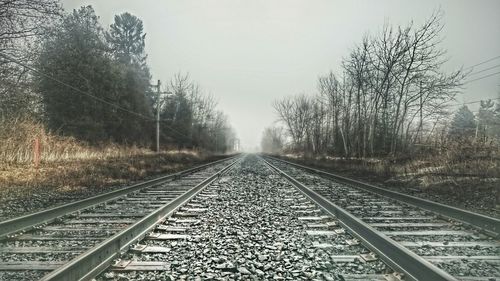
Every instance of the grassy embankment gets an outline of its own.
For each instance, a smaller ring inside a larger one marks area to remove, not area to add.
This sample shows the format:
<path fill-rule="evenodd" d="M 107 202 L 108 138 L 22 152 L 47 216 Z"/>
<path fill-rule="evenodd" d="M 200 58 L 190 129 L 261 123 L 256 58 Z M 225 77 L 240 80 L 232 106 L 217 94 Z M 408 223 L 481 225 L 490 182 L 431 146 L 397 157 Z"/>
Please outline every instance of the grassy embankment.
<path fill-rule="evenodd" d="M 159 154 L 154 153 L 150 149 L 133 146 L 122 146 L 114 144 L 107 144 L 99 146 L 90 146 L 73 138 L 57 136 L 46 131 L 40 123 L 27 120 L 17 120 L 0 123 L 0 199 L 13 196 L 12 192 L 23 193 L 27 196 L 39 189 L 66 192 L 75 192 L 92 187 L 93 189 L 122 184 L 143 179 L 155 175 L 170 173 L 185 169 L 195 165 L 214 160 L 219 157 L 193 151 L 182 150 L 163 151 Z M 34 137 L 38 137 L 40 144 L 40 166 L 34 167 Z"/>
<path fill-rule="evenodd" d="M 415 156 L 389 159 L 346 159 L 327 157 L 306 157 L 295 154 L 287 154 L 280 156 L 299 163 L 313 166 L 345 176 L 362 180 L 377 185 L 408 193 L 429 199 L 470 209 L 483 212 L 491 215 L 500 216 L 500 148 L 497 144 L 489 143 L 477 143 L 473 142 L 463 143 L 456 143 L 450 144 L 445 148 L 416 154 Z"/>

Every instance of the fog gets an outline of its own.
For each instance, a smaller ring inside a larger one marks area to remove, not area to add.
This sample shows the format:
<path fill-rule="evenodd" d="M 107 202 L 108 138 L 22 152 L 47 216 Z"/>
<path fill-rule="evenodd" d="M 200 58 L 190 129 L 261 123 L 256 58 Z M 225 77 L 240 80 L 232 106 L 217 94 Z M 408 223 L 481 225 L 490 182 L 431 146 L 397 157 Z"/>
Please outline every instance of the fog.
<path fill-rule="evenodd" d="M 192 79 L 200 83 L 203 90 L 214 95 L 218 101 L 220 109 L 227 113 L 244 149 L 252 150 L 258 147 L 263 129 L 277 120 L 271 104 L 274 100 L 284 96 L 304 93 L 314 95 L 317 91 L 316 86 L 317 76 L 330 71 L 339 72 L 342 59 L 355 44 L 359 43 L 364 35 L 378 33 L 385 23 L 402 26 L 413 20 L 418 25 L 439 8 L 444 12 L 443 47 L 448 50 L 447 70 L 470 66 L 500 55 L 500 16 L 500 1 L 336 1 L 236 1 L 232 0 L 182 1 L 127 1 L 123 0 L 91 1 L 62 0 L 64 7 L 68 10 L 84 5 L 92 5 L 101 19 L 103 25 L 108 26 L 113 20 L 114 15 L 127 11 L 139 17 L 144 22 L 149 66 L 154 80 L 169 81 L 176 72 L 189 73 Z M 498 98 L 500 75 L 493 76 L 466 84 L 457 98 L 457 103 L 468 102 L 486 98 Z M 498 65 L 499 59 L 480 66 L 484 68 Z M 474 77 L 495 73 L 498 68 Z"/>

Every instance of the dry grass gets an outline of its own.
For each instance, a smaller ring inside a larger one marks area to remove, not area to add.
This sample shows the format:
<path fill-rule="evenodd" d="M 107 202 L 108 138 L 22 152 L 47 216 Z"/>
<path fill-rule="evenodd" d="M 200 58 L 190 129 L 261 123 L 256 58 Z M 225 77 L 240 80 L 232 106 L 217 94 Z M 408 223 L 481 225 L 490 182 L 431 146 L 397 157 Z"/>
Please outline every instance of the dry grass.
<path fill-rule="evenodd" d="M 107 159 L 111 157 L 127 157 L 139 155 L 152 154 L 149 149 L 141 148 L 134 146 L 122 146 L 110 143 L 97 146 L 90 146 L 71 137 L 62 137 L 48 132 L 40 122 L 35 121 L 25 118 L 13 119 L 0 123 L 0 163 L 7 164 L 24 164 L 33 163 L 34 157 L 34 143 L 37 137 L 40 143 L 41 161 L 43 163 L 77 160 L 92 160 Z"/>
<path fill-rule="evenodd" d="M 0 168 L 0 187 L 54 188 L 63 189 L 69 189 L 93 186 L 100 186 L 104 187 L 116 184 L 139 180 L 150 176 L 179 171 L 195 163 L 203 161 L 204 157 L 191 153 L 180 152 L 176 153 L 165 152 L 158 155 L 154 154 L 150 154 L 130 156 L 110 157 L 103 159 L 80 159 L 57 161 L 42 164 L 38 169 L 29 164 L 13 164 Z"/>
<path fill-rule="evenodd" d="M 444 148 L 426 153 L 421 153 L 413 157 L 402 163 L 396 162 L 389 167 L 391 177 L 394 178 L 409 181 L 418 181 L 423 188 L 432 188 L 433 186 L 448 185 L 460 187 L 469 182 L 474 183 L 475 187 L 490 186 L 489 183 L 500 182 L 500 146 L 494 142 L 457 141 L 448 143 Z"/>
<path fill-rule="evenodd" d="M 493 208 L 500 205 L 500 147 L 498 143 L 472 140 L 465 141 L 461 140 L 449 143 L 439 148 L 432 148 L 410 155 L 403 155 L 399 158 L 359 159 L 345 159 L 328 157 L 304 158 L 293 155 L 286 155 L 286 157 L 305 164 L 314 166 L 353 178 L 357 178 L 369 182 L 402 190 L 412 189 L 416 192 L 423 192 L 433 200 L 439 197 L 442 202 L 449 203 L 474 209 L 473 205 L 481 205 L 483 209 Z"/>
<path fill-rule="evenodd" d="M 500 181 L 500 145 L 494 142 L 488 142 L 462 141 L 460 142 L 450 142 L 445 146 L 438 149 L 434 149 L 424 152 L 415 153 L 414 155 L 403 155 L 397 158 L 346 159 L 330 157 L 319 157 L 312 159 L 304 159 L 312 164 L 317 163 L 321 163 L 327 167 L 340 171 L 352 171 L 358 174 L 365 174 L 383 180 L 394 180 L 406 182 L 411 181 L 413 182 L 418 181 L 422 187 L 426 188 L 446 183 L 459 185 L 461 181 L 473 180 L 477 182 L 493 182 Z M 285 157 L 292 158 L 298 158 L 298 155 L 285 155 Z"/>
<path fill-rule="evenodd" d="M 47 132 L 42 124 L 28 119 L 16 119 L 0 123 L 0 188 L 7 189 L 18 188 L 52 188 L 64 190 L 82 189 L 91 186 L 108 186 L 141 179 L 150 176 L 178 171 L 194 164 L 207 160 L 207 156 L 195 151 L 165 151 L 159 154 L 154 153 L 148 149 L 134 146 L 122 146 L 114 144 L 108 144 L 97 146 L 92 146 L 69 137 L 63 137 Z M 41 150 L 41 161 L 38 168 L 34 166 L 34 138 L 39 138 Z"/>

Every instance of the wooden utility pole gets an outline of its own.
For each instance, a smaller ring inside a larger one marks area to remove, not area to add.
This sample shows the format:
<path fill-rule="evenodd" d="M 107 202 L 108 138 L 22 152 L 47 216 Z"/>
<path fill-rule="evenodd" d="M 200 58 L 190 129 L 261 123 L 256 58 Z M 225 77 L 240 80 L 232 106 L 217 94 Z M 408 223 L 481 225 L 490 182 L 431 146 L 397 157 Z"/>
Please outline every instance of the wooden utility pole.
<path fill-rule="evenodd" d="M 160 151 L 160 109 L 160 87 L 161 83 L 159 79 L 158 81 L 157 88 L 157 99 L 156 126 L 156 152 L 159 153 Z"/>

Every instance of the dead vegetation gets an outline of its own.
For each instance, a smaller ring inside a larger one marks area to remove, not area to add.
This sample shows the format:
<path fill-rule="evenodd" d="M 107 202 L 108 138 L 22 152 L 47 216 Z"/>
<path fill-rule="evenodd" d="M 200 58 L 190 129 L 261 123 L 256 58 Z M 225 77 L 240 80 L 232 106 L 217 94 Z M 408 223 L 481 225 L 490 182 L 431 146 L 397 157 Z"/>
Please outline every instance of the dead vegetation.
<path fill-rule="evenodd" d="M 150 150 L 133 146 L 121 146 L 117 144 L 110 143 L 102 144 L 98 146 L 91 146 L 72 137 L 65 137 L 47 132 L 43 124 L 32 119 L 26 118 L 16 118 L 0 123 L 0 161 L 5 164 L 30 164 L 34 162 L 34 143 L 37 138 L 40 143 L 40 161 L 45 164 L 55 162 L 78 160 L 99 160 L 118 157 L 128 157 L 138 155 L 151 154 Z"/>
<path fill-rule="evenodd" d="M 425 147 L 414 153 L 391 158 L 369 158 L 351 159 L 327 157 L 305 157 L 295 154 L 286 154 L 284 157 L 294 161 L 324 169 L 335 173 L 365 181 L 374 184 L 441 202 L 484 212 L 493 215 L 500 216 L 498 205 L 500 204 L 500 146 L 494 142 L 479 141 L 474 139 L 451 141 L 438 148 Z"/>
<path fill-rule="evenodd" d="M 451 185 L 457 187 L 462 186 L 462 182 L 473 181 L 479 187 L 481 182 L 500 182 L 500 147 L 494 143 L 460 142 L 450 142 L 447 146 L 431 151 L 410 156 L 403 156 L 383 159 L 373 158 L 348 159 L 342 158 L 318 157 L 309 159 L 319 163 L 323 163 L 329 167 L 341 171 L 351 171 L 357 174 L 366 174 L 384 181 L 407 182 L 418 183 L 417 187 L 426 189 L 441 185 Z"/>
<path fill-rule="evenodd" d="M 58 136 L 47 131 L 42 124 L 31 119 L 21 118 L 0 123 L 0 220 L 6 219 L 28 213 L 92 196 L 119 188 L 150 177 L 172 173 L 224 157 L 188 150 L 168 150 L 157 154 L 146 148 L 111 144 L 102 144 L 98 146 L 91 146 L 73 138 Z M 40 146 L 40 162 L 37 168 L 34 164 L 34 138 L 39 138 Z"/>
<path fill-rule="evenodd" d="M 24 118 L 12 120 L 0 123 L 0 189 L 25 188 L 29 189 L 42 188 L 51 188 L 67 190 L 85 188 L 91 186 L 108 186 L 141 179 L 154 175 L 178 171 L 196 163 L 200 163 L 208 159 L 207 155 L 196 151 L 183 150 L 179 151 L 167 151 L 157 154 L 146 148 L 113 144 L 104 144 L 97 146 L 92 146 L 69 137 L 58 136 L 47 132 L 42 124 L 33 120 Z M 40 163 L 37 168 L 34 163 L 34 141 L 38 137 L 40 144 Z"/>

